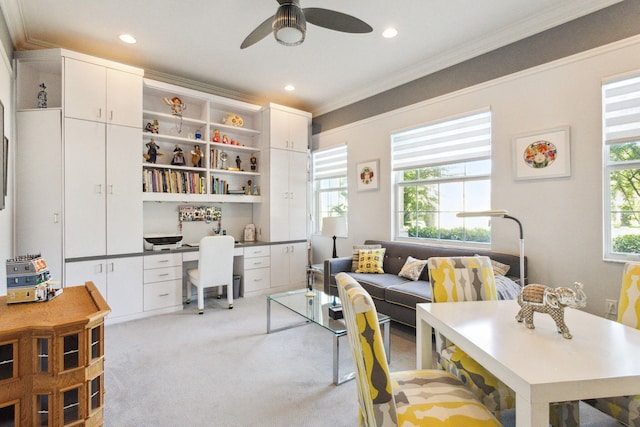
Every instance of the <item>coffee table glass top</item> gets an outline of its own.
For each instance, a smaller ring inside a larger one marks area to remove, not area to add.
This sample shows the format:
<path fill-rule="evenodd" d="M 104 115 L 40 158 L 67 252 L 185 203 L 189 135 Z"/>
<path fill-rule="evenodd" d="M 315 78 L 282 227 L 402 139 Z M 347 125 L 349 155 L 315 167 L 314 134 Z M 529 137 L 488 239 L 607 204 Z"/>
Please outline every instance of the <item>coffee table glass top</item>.
<path fill-rule="evenodd" d="M 292 291 L 270 295 L 266 298 L 270 301 L 274 302 L 290 310 L 336 334 L 346 334 L 346 329 L 345 324 L 343 319 L 335 320 L 329 316 L 329 306 L 340 306 L 341 304 L 338 297 L 325 294 L 323 291 L 317 290 L 300 289 Z M 384 322 L 388 320 L 388 316 L 382 314 L 378 314 L 379 322 Z"/>

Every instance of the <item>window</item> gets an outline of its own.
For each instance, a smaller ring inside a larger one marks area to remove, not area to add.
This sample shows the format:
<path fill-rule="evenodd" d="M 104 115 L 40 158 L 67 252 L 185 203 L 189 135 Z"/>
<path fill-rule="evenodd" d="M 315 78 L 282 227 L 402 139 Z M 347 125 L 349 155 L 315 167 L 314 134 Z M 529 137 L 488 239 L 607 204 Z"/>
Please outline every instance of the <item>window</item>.
<path fill-rule="evenodd" d="M 482 110 L 392 134 L 392 164 L 394 176 L 395 211 L 395 238 L 422 239 L 434 239 L 447 242 L 456 241 L 490 243 L 489 223 L 486 218 L 459 218 L 455 215 L 461 211 L 490 210 L 491 178 L 491 111 Z"/>
<path fill-rule="evenodd" d="M 640 75 L 613 79 L 603 84 L 602 93 L 603 102 L 604 178 L 605 187 L 604 196 L 604 259 L 624 260 L 636 259 L 640 252 Z"/>
<path fill-rule="evenodd" d="M 320 232 L 322 218 L 330 216 L 346 216 L 348 199 L 347 178 L 347 145 L 341 145 L 341 146 L 328 149 L 315 151 L 312 156 L 314 187 L 314 231 Z"/>

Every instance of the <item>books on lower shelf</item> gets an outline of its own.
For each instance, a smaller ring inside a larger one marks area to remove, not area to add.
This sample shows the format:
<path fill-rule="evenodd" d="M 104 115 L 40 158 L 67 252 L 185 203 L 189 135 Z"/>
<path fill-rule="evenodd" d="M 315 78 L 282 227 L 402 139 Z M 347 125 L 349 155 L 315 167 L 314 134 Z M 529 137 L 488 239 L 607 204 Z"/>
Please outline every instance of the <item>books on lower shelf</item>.
<path fill-rule="evenodd" d="M 165 169 L 167 170 L 155 169 L 148 169 L 143 171 L 143 192 L 152 192 L 194 194 L 206 194 L 206 179 L 197 172 L 184 171 Z"/>

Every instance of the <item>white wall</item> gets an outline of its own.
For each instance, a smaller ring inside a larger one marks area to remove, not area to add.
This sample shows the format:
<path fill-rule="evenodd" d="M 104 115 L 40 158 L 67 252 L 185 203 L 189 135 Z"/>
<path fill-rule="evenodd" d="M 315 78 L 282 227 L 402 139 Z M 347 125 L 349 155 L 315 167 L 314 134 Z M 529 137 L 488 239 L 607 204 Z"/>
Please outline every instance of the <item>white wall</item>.
<path fill-rule="evenodd" d="M 11 67 L 11 61 L 4 49 L 0 45 L 0 99 L 4 106 L 4 129 L 5 135 L 9 140 L 9 147 L 7 195 L 5 202 L 5 209 L 0 211 L 0 261 L 4 265 L 0 269 L 0 295 L 6 295 L 6 271 L 4 264 L 6 260 L 13 257 L 13 234 L 14 182 L 13 178 L 14 172 L 14 163 L 13 156 L 15 152 L 14 122 L 13 93 L 13 71 Z"/>
<path fill-rule="evenodd" d="M 530 283 L 540 283 L 552 286 L 569 286 L 575 281 L 583 281 L 589 299 L 587 311 L 604 316 L 605 298 L 618 299 L 622 268 L 622 263 L 602 261 L 602 167 L 601 84 L 603 78 L 640 69 L 640 36 L 629 39 L 448 95 L 315 135 L 313 149 L 324 148 L 343 143 L 348 143 L 349 171 L 349 238 L 338 240 L 338 256 L 350 255 L 352 245 L 368 239 L 391 239 L 390 134 L 394 131 L 488 106 L 493 111 L 492 172 L 492 209 L 505 209 L 522 221 L 525 235 L 525 252 L 528 258 Z M 571 177 L 541 180 L 515 181 L 512 168 L 512 137 L 517 134 L 567 125 L 571 126 Z M 518 228 L 513 221 L 495 219 L 492 224 L 492 249 L 499 252 L 518 254 Z M 355 163 L 380 158 L 380 191 L 357 192 Z M 322 236 L 314 236 L 312 242 L 314 263 L 330 257 L 331 240 Z"/>

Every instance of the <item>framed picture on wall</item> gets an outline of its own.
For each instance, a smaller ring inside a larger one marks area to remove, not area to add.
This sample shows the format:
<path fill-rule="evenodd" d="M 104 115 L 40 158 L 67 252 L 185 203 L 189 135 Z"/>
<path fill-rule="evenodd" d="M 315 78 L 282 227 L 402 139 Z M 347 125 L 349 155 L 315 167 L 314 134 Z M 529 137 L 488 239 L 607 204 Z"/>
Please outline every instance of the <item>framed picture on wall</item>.
<path fill-rule="evenodd" d="M 553 129 L 516 135 L 513 139 L 514 163 L 515 179 L 520 180 L 565 177 L 571 175 L 570 144 L 570 126 L 562 126 Z"/>
<path fill-rule="evenodd" d="M 379 187 L 379 159 L 367 161 L 358 163 L 356 167 L 357 176 L 356 178 L 358 191 L 362 191 L 377 190 Z"/>

